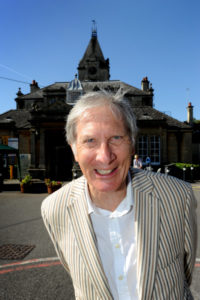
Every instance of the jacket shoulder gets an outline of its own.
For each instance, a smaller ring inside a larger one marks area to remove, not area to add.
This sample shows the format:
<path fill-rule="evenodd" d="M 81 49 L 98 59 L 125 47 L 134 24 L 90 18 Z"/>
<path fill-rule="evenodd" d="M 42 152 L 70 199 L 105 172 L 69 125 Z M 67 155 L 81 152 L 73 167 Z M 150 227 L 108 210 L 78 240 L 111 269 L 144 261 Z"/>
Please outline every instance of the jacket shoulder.
<path fill-rule="evenodd" d="M 152 182 L 156 184 L 160 183 L 166 185 L 171 186 L 177 189 L 178 188 L 182 189 L 186 191 L 191 189 L 191 184 L 176 177 L 161 173 L 147 172 L 149 173 L 148 175 Z"/>
<path fill-rule="evenodd" d="M 189 199 L 193 198 L 193 194 L 191 184 L 187 182 L 177 178 L 166 174 L 149 172 L 148 176 L 152 183 L 154 190 L 155 194 L 164 201 L 176 201 L 176 203 L 182 203 L 184 206 L 186 202 Z"/>
<path fill-rule="evenodd" d="M 51 194 L 46 197 L 43 201 L 41 207 L 42 216 L 45 215 L 50 217 L 54 215 L 59 214 L 65 211 L 65 209 L 73 203 L 73 202 L 78 200 L 79 198 L 80 193 L 84 192 L 85 182 L 85 180 L 83 176 L 66 184 L 58 190 Z"/>
<path fill-rule="evenodd" d="M 176 177 L 161 173 L 158 173 L 150 171 L 136 169 L 132 169 L 131 172 L 132 177 L 136 179 L 135 180 L 141 184 L 141 183 L 145 181 L 145 183 L 151 185 L 154 190 L 157 191 L 157 194 L 164 194 L 165 192 L 170 193 L 174 193 L 175 191 L 179 191 L 183 196 L 183 193 L 186 197 L 186 194 L 191 193 L 192 187 L 191 189 L 191 184 L 187 182 L 177 178 Z"/>

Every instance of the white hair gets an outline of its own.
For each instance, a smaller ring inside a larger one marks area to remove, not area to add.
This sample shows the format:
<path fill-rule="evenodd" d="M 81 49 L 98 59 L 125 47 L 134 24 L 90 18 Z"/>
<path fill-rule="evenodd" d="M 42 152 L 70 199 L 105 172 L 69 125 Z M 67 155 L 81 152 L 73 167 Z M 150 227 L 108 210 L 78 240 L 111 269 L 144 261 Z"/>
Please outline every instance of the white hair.
<path fill-rule="evenodd" d="M 87 110 L 92 108 L 106 105 L 110 107 L 111 110 L 116 117 L 117 114 L 117 118 L 121 117 L 124 123 L 124 125 L 130 138 L 131 142 L 134 147 L 135 143 L 135 139 L 137 134 L 137 128 L 135 116 L 127 100 L 125 100 L 120 92 L 114 95 L 105 91 L 100 91 L 96 92 L 90 92 L 85 94 L 79 99 L 71 110 L 67 118 L 66 127 L 65 126 L 67 142 L 72 146 L 73 153 L 75 153 L 76 140 L 77 136 L 76 127 L 77 127 L 77 123 L 83 113 Z"/>

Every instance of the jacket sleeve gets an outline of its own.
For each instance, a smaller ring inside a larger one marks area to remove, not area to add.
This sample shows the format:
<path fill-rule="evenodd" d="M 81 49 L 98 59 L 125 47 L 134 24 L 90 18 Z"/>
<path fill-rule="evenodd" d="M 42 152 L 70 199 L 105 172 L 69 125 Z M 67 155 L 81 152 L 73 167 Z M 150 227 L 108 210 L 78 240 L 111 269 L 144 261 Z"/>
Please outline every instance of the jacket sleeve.
<path fill-rule="evenodd" d="M 45 226 L 52 241 L 55 248 L 55 250 L 60 260 L 64 267 L 70 275 L 70 271 L 67 263 L 65 259 L 64 258 L 62 251 L 59 246 L 58 241 L 57 242 L 59 233 L 58 227 L 55 223 L 54 218 L 54 209 L 52 205 L 53 201 L 54 200 L 50 198 L 55 198 L 52 196 L 55 196 L 55 192 L 54 195 L 47 197 L 43 202 L 41 208 L 41 213 Z"/>
<path fill-rule="evenodd" d="M 188 285 L 190 285 L 192 280 L 192 274 L 194 267 L 196 255 L 197 241 L 197 221 L 196 212 L 197 202 L 195 198 L 191 187 L 189 188 L 188 189 L 187 198 L 185 208 L 185 248 L 184 263 L 186 282 L 187 280 Z"/>

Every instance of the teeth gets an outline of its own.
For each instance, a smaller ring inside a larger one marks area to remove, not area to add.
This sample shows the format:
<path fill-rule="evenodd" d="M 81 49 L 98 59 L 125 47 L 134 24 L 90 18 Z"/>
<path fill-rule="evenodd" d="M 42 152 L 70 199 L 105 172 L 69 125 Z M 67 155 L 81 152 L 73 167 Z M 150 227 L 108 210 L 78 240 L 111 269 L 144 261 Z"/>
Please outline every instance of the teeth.
<path fill-rule="evenodd" d="M 98 173 L 102 175 L 106 175 L 112 172 L 112 170 L 97 170 Z"/>

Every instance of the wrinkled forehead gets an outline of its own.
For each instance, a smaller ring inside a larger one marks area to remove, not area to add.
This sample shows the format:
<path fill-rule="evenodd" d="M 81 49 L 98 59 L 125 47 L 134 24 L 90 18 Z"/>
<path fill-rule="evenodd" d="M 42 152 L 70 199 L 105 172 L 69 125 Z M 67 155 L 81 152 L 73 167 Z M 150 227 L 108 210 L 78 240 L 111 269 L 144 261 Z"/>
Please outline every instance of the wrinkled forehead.
<path fill-rule="evenodd" d="M 96 106 L 89 108 L 85 109 L 85 110 L 81 115 L 81 116 L 78 121 L 86 121 L 84 122 L 91 121 L 99 121 L 99 120 L 107 122 L 113 118 L 117 121 L 122 123 L 122 126 L 124 126 L 124 120 L 122 112 L 114 105 L 106 104 L 107 105 L 102 105 Z"/>

